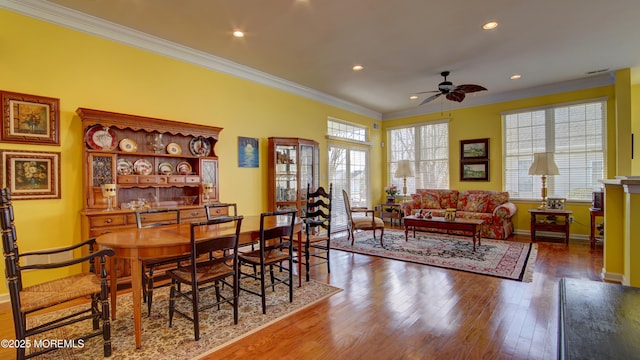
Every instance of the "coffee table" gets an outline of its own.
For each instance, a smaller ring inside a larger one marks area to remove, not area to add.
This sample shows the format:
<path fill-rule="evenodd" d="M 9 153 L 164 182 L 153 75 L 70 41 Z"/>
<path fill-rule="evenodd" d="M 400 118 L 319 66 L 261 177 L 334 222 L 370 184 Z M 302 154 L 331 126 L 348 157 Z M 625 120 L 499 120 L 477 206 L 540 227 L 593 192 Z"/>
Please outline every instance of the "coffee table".
<path fill-rule="evenodd" d="M 467 219 L 457 218 L 454 220 L 447 220 L 443 217 L 419 218 L 414 215 L 404 217 L 405 236 L 405 240 L 408 241 L 408 233 L 410 228 L 413 227 L 413 237 L 415 238 L 416 227 L 426 227 L 440 229 L 452 230 L 469 231 L 472 233 L 473 247 L 473 251 L 476 251 L 476 240 L 480 246 L 481 245 L 480 240 L 481 238 L 480 233 L 482 224 L 484 224 L 484 220 L 476 219 Z"/>

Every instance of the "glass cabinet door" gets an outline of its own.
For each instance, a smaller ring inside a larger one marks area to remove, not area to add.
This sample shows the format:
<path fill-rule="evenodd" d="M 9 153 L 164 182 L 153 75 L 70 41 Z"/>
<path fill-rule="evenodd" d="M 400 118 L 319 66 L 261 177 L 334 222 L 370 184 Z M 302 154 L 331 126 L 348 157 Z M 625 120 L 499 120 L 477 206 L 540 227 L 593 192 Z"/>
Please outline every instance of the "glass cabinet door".
<path fill-rule="evenodd" d="M 297 146 L 288 146 L 278 145 L 276 149 L 275 192 L 276 202 L 296 202 L 297 200 L 298 189 L 297 178 Z M 279 203 L 278 208 L 291 208 L 288 206 L 282 207 Z M 292 208 L 295 208 L 295 204 L 293 204 Z"/>

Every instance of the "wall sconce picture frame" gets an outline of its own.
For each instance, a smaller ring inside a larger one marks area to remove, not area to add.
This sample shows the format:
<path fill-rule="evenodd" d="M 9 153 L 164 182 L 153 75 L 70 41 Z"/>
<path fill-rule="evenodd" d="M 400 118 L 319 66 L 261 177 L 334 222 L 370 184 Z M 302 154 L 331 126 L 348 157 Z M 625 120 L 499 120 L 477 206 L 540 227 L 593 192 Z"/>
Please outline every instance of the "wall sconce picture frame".
<path fill-rule="evenodd" d="M 9 187 L 11 193 L 12 199 L 17 200 L 44 199 L 61 199 L 60 168 L 60 152 L 42 152 L 4 150 L 0 151 L 2 160 L 2 187 Z"/>
<path fill-rule="evenodd" d="M 489 160 L 483 160 L 481 161 L 461 161 L 460 170 L 460 181 L 489 181 Z"/>
<path fill-rule="evenodd" d="M 2 107 L 2 128 L 0 132 L 0 141 L 4 142 L 23 143 L 32 143 L 46 145 L 60 145 L 59 134 L 59 99 L 34 95 L 24 94 L 5 91 L 0 91 Z"/>
<path fill-rule="evenodd" d="M 474 160 L 489 159 L 489 138 L 482 139 L 462 140 L 460 142 L 460 156 L 461 160 Z"/>

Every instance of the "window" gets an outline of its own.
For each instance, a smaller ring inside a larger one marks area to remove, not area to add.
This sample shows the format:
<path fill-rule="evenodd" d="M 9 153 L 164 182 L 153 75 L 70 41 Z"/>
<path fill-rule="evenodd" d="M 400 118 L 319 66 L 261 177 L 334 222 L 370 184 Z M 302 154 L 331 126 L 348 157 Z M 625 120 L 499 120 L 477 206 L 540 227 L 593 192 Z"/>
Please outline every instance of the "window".
<path fill-rule="evenodd" d="M 338 121 L 334 119 L 328 119 L 328 132 L 330 139 L 328 146 L 328 182 L 333 184 L 332 215 L 332 232 L 340 231 L 346 229 L 347 221 L 346 209 L 343 201 L 342 189 L 346 190 L 350 197 L 352 206 L 363 206 L 369 209 L 371 205 L 369 179 L 369 145 L 365 143 L 367 139 L 367 128 Z"/>
<path fill-rule="evenodd" d="M 328 135 L 332 137 L 336 137 L 342 139 L 363 142 L 367 142 L 367 128 L 359 126 L 352 125 L 330 118 L 328 121 Z"/>
<path fill-rule="evenodd" d="M 574 201 L 590 201 L 592 191 L 601 187 L 599 180 L 603 179 L 606 171 L 605 121 L 606 116 L 606 100 L 599 100 L 580 103 L 566 104 L 525 111 L 503 114 L 504 168 L 505 189 L 513 199 L 539 199 L 541 195 L 541 177 L 529 175 L 528 170 L 533 160 L 534 153 L 543 152 L 552 152 L 560 174 L 547 177 L 548 196 L 562 198 Z"/>
<path fill-rule="evenodd" d="M 449 144 L 448 121 L 438 121 L 426 124 L 421 124 L 409 127 L 390 129 L 388 133 L 389 153 L 388 176 L 389 184 L 395 184 L 399 189 L 403 189 L 403 179 L 394 177 L 398 160 L 410 160 L 414 170 L 415 177 L 407 179 L 407 194 L 415 193 L 416 188 L 436 188 L 445 189 L 449 187 Z"/>

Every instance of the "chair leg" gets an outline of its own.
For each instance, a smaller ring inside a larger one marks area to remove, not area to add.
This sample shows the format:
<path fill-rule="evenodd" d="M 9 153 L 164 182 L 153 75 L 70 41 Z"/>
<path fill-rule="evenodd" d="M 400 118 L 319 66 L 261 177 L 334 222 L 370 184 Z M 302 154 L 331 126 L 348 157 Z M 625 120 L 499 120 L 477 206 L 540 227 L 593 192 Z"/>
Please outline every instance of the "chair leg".
<path fill-rule="evenodd" d="M 355 238 L 353 228 L 350 232 L 349 230 L 349 236 L 351 240 L 351 244 L 353 247 Z"/>
<path fill-rule="evenodd" d="M 220 310 L 220 286 L 218 281 L 215 281 L 215 285 L 216 299 L 217 304 L 218 302 L 217 309 Z"/>
<path fill-rule="evenodd" d="M 101 299 L 102 307 L 102 315 L 103 339 L 104 343 L 103 348 L 103 353 L 104 357 L 110 357 L 112 354 L 112 347 L 110 337 L 111 337 L 110 318 L 111 315 L 109 309 L 110 311 L 108 297 L 105 293 L 104 299 Z"/>
<path fill-rule="evenodd" d="M 292 257 L 289 257 L 288 260 L 289 269 L 288 274 L 289 279 L 288 283 L 289 287 L 289 301 L 292 302 L 293 302 L 293 273 L 292 269 L 293 269 Z"/>
<path fill-rule="evenodd" d="M 308 282 L 310 279 L 310 274 L 309 276 L 310 270 L 310 245 L 308 239 L 305 243 L 305 256 L 306 264 L 305 262 L 306 276 L 306 281 Z"/>
<path fill-rule="evenodd" d="M 327 260 L 326 258 L 327 264 L 327 269 L 329 274 L 330 272 L 330 239 L 328 239 L 326 243 L 326 254 Z"/>
<path fill-rule="evenodd" d="M 147 290 L 146 294 L 146 298 L 148 309 L 148 316 L 151 316 L 152 301 L 153 297 L 154 279 L 153 273 L 154 271 L 153 267 L 150 267 L 148 281 L 146 285 Z M 145 286 L 145 284 L 143 284 L 143 289 Z"/>
<path fill-rule="evenodd" d="M 266 314 L 266 298 L 265 277 L 264 265 L 261 265 L 260 273 L 261 281 L 260 279 L 261 285 L 261 297 L 263 314 Z"/>
<path fill-rule="evenodd" d="M 233 293 L 234 299 L 233 304 L 234 320 L 234 324 L 238 324 L 238 317 L 239 295 L 239 271 L 235 271 L 233 277 Z"/>
<path fill-rule="evenodd" d="M 176 283 L 173 279 L 170 288 L 169 310 L 169 327 L 172 327 L 172 322 L 175 309 L 175 305 L 176 287 Z"/>
<path fill-rule="evenodd" d="M 193 316 L 194 336 L 196 341 L 199 340 L 200 336 L 199 331 L 199 292 L 197 287 L 196 284 L 193 284 L 192 289 L 192 300 Z"/>

